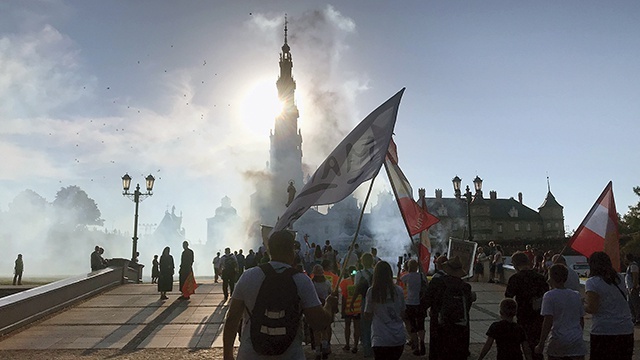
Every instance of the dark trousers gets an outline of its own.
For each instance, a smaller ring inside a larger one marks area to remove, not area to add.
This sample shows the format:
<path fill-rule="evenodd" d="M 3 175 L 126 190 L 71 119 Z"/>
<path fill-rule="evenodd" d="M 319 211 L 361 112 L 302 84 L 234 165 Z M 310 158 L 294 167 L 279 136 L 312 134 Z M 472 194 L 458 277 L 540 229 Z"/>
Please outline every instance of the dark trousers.
<path fill-rule="evenodd" d="M 624 335 L 590 335 L 590 360 L 610 360 L 614 359 L 619 360 L 630 360 L 632 359 L 634 344 L 634 333 Z"/>
<path fill-rule="evenodd" d="M 542 328 L 543 318 L 542 316 L 529 320 L 518 321 L 518 324 L 522 326 L 525 332 L 527 339 L 528 344 L 531 350 L 532 358 L 534 360 L 544 360 L 544 354 L 537 354 L 534 350 L 539 341 Z"/>
<path fill-rule="evenodd" d="M 231 273 L 225 273 L 224 270 L 222 275 L 223 285 L 223 291 L 225 299 L 226 299 L 233 293 L 235 285 L 236 280 L 236 276 L 235 272 Z"/>
<path fill-rule="evenodd" d="M 22 272 L 19 272 L 14 275 L 13 281 L 13 285 L 22 285 Z"/>
<path fill-rule="evenodd" d="M 374 359 L 387 360 L 396 360 L 400 359 L 404 349 L 404 345 L 399 346 L 381 347 L 376 346 L 372 347 L 374 355 Z"/>

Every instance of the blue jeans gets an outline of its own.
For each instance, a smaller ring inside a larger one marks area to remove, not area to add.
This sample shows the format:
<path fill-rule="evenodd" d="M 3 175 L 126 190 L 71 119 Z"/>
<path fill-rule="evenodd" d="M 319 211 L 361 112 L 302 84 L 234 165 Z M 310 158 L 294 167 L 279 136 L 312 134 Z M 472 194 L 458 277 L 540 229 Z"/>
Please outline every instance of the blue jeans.
<path fill-rule="evenodd" d="M 360 321 L 361 340 L 361 344 L 363 351 L 363 355 L 366 357 L 373 357 L 373 351 L 371 345 L 371 325 L 372 319 L 367 320 L 363 315 Z"/>

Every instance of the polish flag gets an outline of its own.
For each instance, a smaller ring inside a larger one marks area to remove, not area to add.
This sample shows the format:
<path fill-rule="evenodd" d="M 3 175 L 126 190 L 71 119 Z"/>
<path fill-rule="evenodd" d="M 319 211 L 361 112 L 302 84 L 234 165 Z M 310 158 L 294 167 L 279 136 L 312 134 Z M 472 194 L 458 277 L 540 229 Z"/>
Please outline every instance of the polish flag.
<path fill-rule="evenodd" d="M 614 268 L 620 272 L 620 259 L 618 225 L 618 221 L 611 181 L 610 181 L 570 240 L 568 245 L 575 250 L 588 258 L 596 251 L 603 251 L 608 254 L 611 259 Z"/>

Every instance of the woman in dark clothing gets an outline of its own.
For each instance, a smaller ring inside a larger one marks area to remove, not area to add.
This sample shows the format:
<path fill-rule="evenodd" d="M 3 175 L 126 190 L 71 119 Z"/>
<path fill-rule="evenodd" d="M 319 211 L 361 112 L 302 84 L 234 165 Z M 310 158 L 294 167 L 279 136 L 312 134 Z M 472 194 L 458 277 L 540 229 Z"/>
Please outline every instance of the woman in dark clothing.
<path fill-rule="evenodd" d="M 160 259 L 160 271 L 158 283 L 158 290 L 161 294 L 160 299 L 165 300 L 169 298 L 165 295 L 167 291 L 172 291 L 174 270 L 174 262 L 173 258 L 170 254 L 170 247 L 165 247 L 163 251 L 162 255 Z"/>

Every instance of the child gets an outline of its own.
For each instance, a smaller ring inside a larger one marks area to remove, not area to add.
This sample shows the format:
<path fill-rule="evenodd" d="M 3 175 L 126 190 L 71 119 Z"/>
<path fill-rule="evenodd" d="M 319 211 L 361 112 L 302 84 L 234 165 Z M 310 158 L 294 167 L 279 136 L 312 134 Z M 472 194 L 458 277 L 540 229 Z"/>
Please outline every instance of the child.
<path fill-rule="evenodd" d="M 552 289 L 544 294 L 542 304 L 541 313 L 544 317 L 543 325 L 539 342 L 535 349 L 536 353 L 542 354 L 544 349 L 548 334 L 552 332 L 547 351 L 548 359 L 552 360 L 559 359 L 584 360 L 587 350 L 583 339 L 584 317 L 584 308 L 579 293 L 564 286 L 568 276 L 568 270 L 563 264 L 554 264 L 549 269 L 549 282 Z"/>
<path fill-rule="evenodd" d="M 313 274 L 312 281 L 319 299 L 323 305 L 325 300 L 331 292 L 331 283 L 325 276 L 323 268 L 321 265 L 317 264 L 313 268 Z M 314 341 L 316 353 L 316 360 L 327 359 L 331 351 L 329 343 L 330 335 L 329 337 L 330 326 L 326 329 L 322 330 L 314 330 Z"/>
<path fill-rule="evenodd" d="M 492 323 L 486 333 L 487 339 L 478 359 L 479 360 L 483 359 L 492 347 L 494 340 L 497 342 L 497 360 L 521 360 L 524 352 L 525 360 L 531 360 L 531 350 L 526 340 L 526 336 L 523 327 L 513 321 L 517 311 L 517 304 L 515 300 L 508 298 L 504 298 L 500 304 L 500 309 L 501 321 Z"/>

